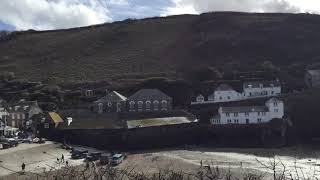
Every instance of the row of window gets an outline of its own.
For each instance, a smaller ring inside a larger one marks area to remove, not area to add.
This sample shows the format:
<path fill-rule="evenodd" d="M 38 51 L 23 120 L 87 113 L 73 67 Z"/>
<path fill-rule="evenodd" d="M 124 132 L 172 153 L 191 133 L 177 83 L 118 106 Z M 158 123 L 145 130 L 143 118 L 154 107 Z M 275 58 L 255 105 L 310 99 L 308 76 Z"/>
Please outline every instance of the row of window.
<path fill-rule="evenodd" d="M 23 107 L 23 110 L 27 110 L 28 107 L 29 109 L 29 106 L 27 104 L 26 106 L 22 106 Z M 16 111 L 21 107 L 21 106 L 14 106 L 14 109 Z M 11 110 L 13 109 L 12 107 L 11 107 L 8 108 Z"/>
<path fill-rule="evenodd" d="M 266 116 L 266 112 L 257 112 L 258 116 Z M 238 117 L 239 115 L 239 113 L 233 113 L 234 118 L 235 117 Z M 249 112 L 245 112 L 245 116 L 248 117 L 249 116 Z M 230 114 L 232 113 L 226 113 L 226 117 L 230 117 Z"/>
<path fill-rule="evenodd" d="M 232 122 L 232 119 L 227 119 L 227 123 L 230 124 L 240 124 L 240 123 L 239 119 L 234 119 Z M 217 119 L 213 120 L 213 123 L 216 124 L 220 124 L 220 119 Z M 260 118 L 258 118 L 257 121 L 258 123 L 262 123 L 262 119 Z M 249 124 L 250 122 L 250 120 L 248 119 L 246 119 L 246 124 Z"/>
<path fill-rule="evenodd" d="M 151 103 L 151 101 L 146 101 L 145 104 L 145 108 L 147 109 L 151 109 L 151 104 L 154 104 L 153 105 L 153 107 L 156 111 L 159 107 L 159 102 L 160 101 L 157 100 L 153 101 L 153 103 Z M 168 106 L 168 102 L 166 100 L 162 100 L 161 103 L 162 110 L 163 109 L 167 109 Z M 135 108 L 135 104 L 137 104 L 133 101 L 130 101 L 129 103 L 130 109 L 134 109 Z M 143 101 L 138 101 L 138 109 L 142 109 L 143 107 L 143 103 L 144 105 Z"/>
<path fill-rule="evenodd" d="M 23 114 L 16 113 L 12 113 L 10 115 L 12 120 L 13 119 L 21 119 L 19 118 L 24 119 L 25 119 L 25 114 L 21 113 Z M 21 116 L 20 117 L 20 115 L 21 115 Z"/>
<path fill-rule="evenodd" d="M 263 95 L 262 96 L 268 95 L 268 91 L 263 91 L 261 92 L 257 92 L 256 91 L 255 96 L 259 95 Z M 253 96 L 253 93 L 251 92 L 249 92 L 249 96 Z M 270 95 L 274 95 L 274 91 L 271 91 Z"/>

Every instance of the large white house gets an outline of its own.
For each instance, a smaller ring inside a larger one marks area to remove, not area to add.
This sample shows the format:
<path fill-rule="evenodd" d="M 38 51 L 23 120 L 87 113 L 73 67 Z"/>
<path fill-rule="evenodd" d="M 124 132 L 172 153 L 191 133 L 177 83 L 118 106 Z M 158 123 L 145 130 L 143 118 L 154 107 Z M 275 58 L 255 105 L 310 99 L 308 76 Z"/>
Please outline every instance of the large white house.
<path fill-rule="evenodd" d="M 212 125 L 213 124 L 249 124 L 266 123 L 272 120 L 272 119 L 279 118 L 279 119 L 283 118 L 284 114 L 284 102 L 276 98 L 272 98 L 267 101 L 266 100 L 265 106 L 246 106 L 224 107 L 220 107 L 218 111 L 218 115 L 210 119 Z"/>
<path fill-rule="evenodd" d="M 226 84 L 222 84 L 216 88 L 214 92 L 214 93 L 209 96 L 208 97 L 208 101 L 217 102 L 226 102 L 242 100 L 243 98 L 242 93 L 240 93 L 235 90 L 230 86 Z"/>
<path fill-rule="evenodd" d="M 254 98 L 259 97 L 270 97 L 277 96 L 281 94 L 281 84 L 278 80 L 276 81 L 272 81 L 254 82 L 247 82 L 243 84 L 243 95 L 244 99 Z"/>
<path fill-rule="evenodd" d="M 211 103 L 228 102 L 245 100 L 254 98 L 265 97 L 272 97 L 279 96 L 281 93 L 281 85 L 280 81 L 276 80 L 278 81 L 272 81 L 250 82 L 244 82 L 242 92 L 239 92 L 234 89 L 230 86 L 226 84 L 222 84 L 215 89 L 214 93 L 208 96 L 208 101 L 205 101 L 203 95 L 198 95 L 195 102 L 191 102 L 191 104 L 202 104 Z"/>

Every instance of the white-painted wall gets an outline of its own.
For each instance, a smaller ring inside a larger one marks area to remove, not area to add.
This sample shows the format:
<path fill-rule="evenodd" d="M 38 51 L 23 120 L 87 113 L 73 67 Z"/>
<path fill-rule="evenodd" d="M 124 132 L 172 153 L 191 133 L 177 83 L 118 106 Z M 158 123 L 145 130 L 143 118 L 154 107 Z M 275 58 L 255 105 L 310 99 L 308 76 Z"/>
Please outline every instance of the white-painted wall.
<path fill-rule="evenodd" d="M 216 90 L 213 95 L 209 96 L 208 99 L 209 101 L 220 102 L 224 102 L 237 101 L 243 99 L 243 98 L 242 94 L 234 90 L 223 90 L 225 91 Z"/>
<path fill-rule="evenodd" d="M 247 124 L 247 120 L 249 120 L 248 124 L 266 123 L 270 121 L 275 118 L 283 118 L 284 114 L 284 105 L 282 101 L 271 99 L 266 102 L 266 106 L 269 110 L 266 112 L 257 112 L 253 111 L 249 112 L 227 113 L 223 113 L 221 106 L 218 111 L 219 115 L 220 116 L 211 119 L 211 123 L 214 124 Z M 259 119 L 261 119 L 260 123 Z"/>
<path fill-rule="evenodd" d="M 244 99 L 247 99 L 259 97 L 268 97 L 277 96 L 281 94 L 281 87 L 266 87 L 256 88 L 244 87 L 243 90 Z"/>

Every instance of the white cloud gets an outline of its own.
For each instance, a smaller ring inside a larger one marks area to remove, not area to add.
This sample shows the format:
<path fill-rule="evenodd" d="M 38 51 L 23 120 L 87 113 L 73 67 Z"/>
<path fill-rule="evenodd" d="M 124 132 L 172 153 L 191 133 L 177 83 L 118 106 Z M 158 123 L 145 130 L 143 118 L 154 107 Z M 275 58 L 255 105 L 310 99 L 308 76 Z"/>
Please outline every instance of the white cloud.
<path fill-rule="evenodd" d="M 0 0 L 0 20 L 4 23 L 9 24 L 15 27 L 19 30 L 32 29 L 41 30 L 54 29 L 76 27 L 102 23 L 109 21 L 112 21 L 108 14 L 108 10 L 106 6 L 102 1 L 92 0 L 23 0 Z"/>
<path fill-rule="evenodd" d="M 290 13 L 307 12 L 319 12 L 320 8 L 320 1 L 314 0 L 171 0 L 174 2 L 174 6 L 168 8 L 161 14 L 164 16 L 168 15 L 181 14 L 197 14 L 206 12 L 217 11 L 230 11 L 253 12 L 286 12 Z"/>

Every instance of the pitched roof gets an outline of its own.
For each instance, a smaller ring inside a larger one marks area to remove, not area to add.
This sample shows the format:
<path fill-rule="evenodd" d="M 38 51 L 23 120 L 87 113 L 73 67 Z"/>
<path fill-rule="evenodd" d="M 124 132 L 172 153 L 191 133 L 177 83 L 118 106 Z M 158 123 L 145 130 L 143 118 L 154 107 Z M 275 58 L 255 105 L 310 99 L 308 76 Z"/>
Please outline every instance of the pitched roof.
<path fill-rule="evenodd" d="M 320 70 L 308 70 L 307 72 L 312 76 L 320 76 Z"/>
<path fill-rule="evenodd" d="M 64 122 L 60 116 L 60 115 L 54 112 L 49 112 L 49 115 L 53 121 L 53 122 L 57 124 L 57 123 L 61 123 Z"/>
<path fill-rule="evenodd" d="M 122 95 L 115 91 L 113 91 L 109 93 L 105 96 L 101 98 L 94 102 L 110 102 L 108 101 L 115 102 L 126 101 L 127 99 L 126 97 Z"/>
<path fill-rule="evenodd" d="M 145 100 L 162 99 L 171 99 L 171 97 L 170 97 L 161 91 L 157 89 L 142 89 L 138 91 L 128 98 L 131 100 L 137 99 L 141 100 Z"/>
<path fill-rule="evenodd" d="M 221 111 L 224 113 L 237 113 L 254 112 L 267 112 L 268 110 L 268 108 L 264 106 L 241 106 L 237 107 L 221 107 Z"/>
<path fill-rule="evenodd" d="M 98 114 L 86 109 L 78 109 L 74 110 L 64 110 L 59 112 L 61 116 L 65 118 L 70 117 L 72 117 L 72 122 L 69 127 L 66 122 L 60 125 L 59 126 L 60 129 L 118 129 L 123 127 L 122 122 L 123 121 L 119 121 L 117 114 L 118 113 L 106 113 Z"/>
<path fill-rule="evenodd" d="M 230 85 L 226 84 L 223 84 L 219 85 L 216 89 L 216 91 L 225 91 L 234 90 Z"/>
<path fill-rule="evenodd" d="M 260 88 L 260 84 L 261 85 L 264 87 L 281 87 L 281 85 L 280 81 L 257 81 L 255 82 L 245 82 L 243 85 L 244 88 L 249 88 L 250 85 L 251 87 L 252 88 Z"/>
<path fill-rule="evenodd" d="M 34 107 L 36 107 L 40 108 L 37 103 L 37 101 L 26 101 L 22 100 L 16 103 L 6 105 L 10 108 L 8 108 L 8 112 L 29 112 L 30 109 Z"/>
<path fill-rule="evenodd" d="M 274 98 L 270 98 L 267 102 L 266 100 L 266 103 L 281 102 L 283 102 L 277 98 L 273 97 Z"/>

